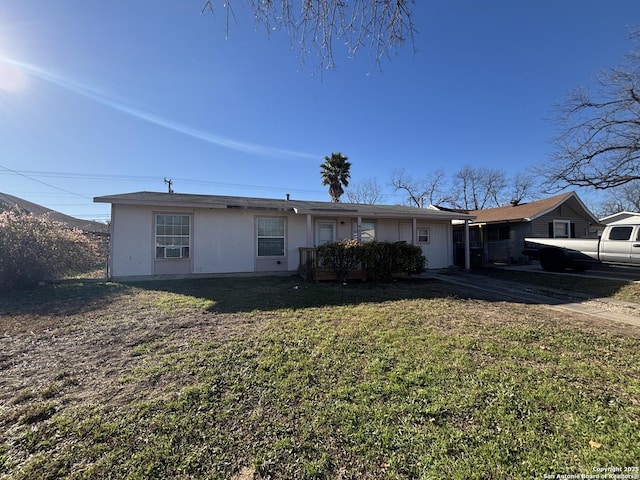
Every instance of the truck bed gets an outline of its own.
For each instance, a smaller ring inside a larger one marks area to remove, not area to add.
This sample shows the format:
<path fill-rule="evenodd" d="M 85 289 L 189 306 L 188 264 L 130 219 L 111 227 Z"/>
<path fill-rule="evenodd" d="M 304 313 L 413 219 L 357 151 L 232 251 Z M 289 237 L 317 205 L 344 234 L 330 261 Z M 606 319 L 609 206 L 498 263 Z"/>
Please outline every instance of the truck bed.
<path fill-rule="evenodd" d="M 531 258 L 539 259 L 543 269 L 550 271 L 561 271 L 566 268 L 579 269 L 584 269 L 595 263 L 601 262 L 625 265 L 640 266 L 640 223 L 606 225 L 600 238 L 575 239 L 525 238 L 523 253 Z"/>
<path fill-rule="evenodd" d="M 525 241 L 525 253 L 530 256 L 536 257 L 543 246 L 549 246 L 561 248 L 566 250 L 570 257 L 575 257 L 580 256 L 582 260 L 587 260 L 586 256 L 595 262 L 599 261 L 599 238 L 587 239 L 574 239 L 526 238 Z M 528 244 L 532 244 L 531 248 L 527 248 Z"/>

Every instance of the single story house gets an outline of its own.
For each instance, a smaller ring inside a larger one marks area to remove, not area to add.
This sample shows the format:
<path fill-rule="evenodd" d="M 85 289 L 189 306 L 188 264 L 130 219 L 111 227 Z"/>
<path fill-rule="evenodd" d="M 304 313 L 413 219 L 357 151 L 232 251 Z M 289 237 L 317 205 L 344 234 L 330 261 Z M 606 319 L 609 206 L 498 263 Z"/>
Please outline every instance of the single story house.
<path fill-rule="evenodd" d="M 528 237 L 545 238 L 582 238 L 595 237 L 600 223 L 574 191 L 527 203 L 516 204 L 495 208 L 467 211 L 476 218 L 469 224 L 471 252 L 480 252 L 481 262 L 485 264 L 498 263 L 526 263 L 530 260 L 521 253 L 524 239 Z M 456 241 L 461 241 L 462 235 L 461 230 L 456 236 Z"/>
<path fill-rule="evenodd" d="M 475 217 L 466 213 L 437 211 L 415 207 L 322 202 L 287 199 L 275 199 L 150 192 L 139 192 L 96 197 L 93 201 L 111 204 L 111 232 L 110 271 L 113 278 L 147 277 L 161 275 L 194 275 L 228 273 L 277 272 L 296 272 L 301 264 L 301 250 L 339 239 L 355 238 L 361 241 L 406 241 L 422 247 L 430 269 L 449 267 L 454 263 L 452 221 L 469 222 Z"/>
<path fill-rule="evenodd" d="M 604 217 L 600 219 L 600 223 L 604 225 L 619 224 L 640 223 L 640 213 L 627 211 L 623 211 L 615 214 Z"/>

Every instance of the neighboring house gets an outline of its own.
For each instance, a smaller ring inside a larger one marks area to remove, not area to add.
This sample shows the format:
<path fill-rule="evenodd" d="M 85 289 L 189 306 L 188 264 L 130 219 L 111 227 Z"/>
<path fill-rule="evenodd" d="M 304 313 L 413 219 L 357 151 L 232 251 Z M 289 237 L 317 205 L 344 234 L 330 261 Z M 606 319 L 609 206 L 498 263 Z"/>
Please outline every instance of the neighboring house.
<path fill-rule="evenodd" d="M 596 236 L 598 220 L 583 203 L 575 192 L 569 192 L 533 202 L 467 212 L 477 218 L 469 226 L 472 252 L 480 252 L 482 263 L 527 263 L 529 258 L 521 254 L 524 237 L 551 238 L 583 238 Z M 455 238 L 459 240 L 459 233 Z"/>
<path fill-rule="evenodd" d="M 270 199 L 169 193 L 140 192 L 97 197 L 93 201 L 111 204 L 111 276 L 118 278 L 163 275 L 185 275 L 264 272 L 297 272 L 304 249 L 340 239 L 354 238 L 363 241 L 405 241 L 421 246 L 430 269 L 449 267 L 453 264 L 453 244 L 452 221 L 470 221 L 474 216 L 464 213 L 444 212 L 405 206 L 373 205 L 308 201 Z"/>
<path fill-rule="evenodd" d="M 109 228 L 108 224 L 92 221 L 79 219 L 28 201 L 18 197 L 0 192 L 0 212 L 17 208 L 21 212 L 38 216 L 42 216 L 46 215 L 52 220 L 63 223 L 70 228 L 76 228 L 91 236 L 102 237 L 108 236 Z"/>
<path fill-rule="evenodd" d="M 604 217 L 600 219 L 600 223 L 605 224 L 603 225 L 617 224 L 640 223 L 640 213 L 634 212 L 623 211 L 615 214 Z"/>

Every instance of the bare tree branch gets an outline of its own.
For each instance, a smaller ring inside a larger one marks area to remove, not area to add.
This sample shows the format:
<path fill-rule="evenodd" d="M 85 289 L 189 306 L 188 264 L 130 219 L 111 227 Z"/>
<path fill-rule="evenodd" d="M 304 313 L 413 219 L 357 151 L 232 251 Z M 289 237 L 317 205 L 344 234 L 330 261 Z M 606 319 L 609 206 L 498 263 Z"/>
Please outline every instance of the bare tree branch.
<path fill-rule="evenodd" d="M 517 173 L 511 177 L 510 184 L 510 194 L 509 203 L 516 205 L 520 204 L 523 200 L 528 199 L 534 200 L 534 199 L 538 198 L 538 187 L 533 176 L 525 173 Z"/>
<path fill-rule="evenodd" d="M 382 188 L 375 178 L 368 178 L 358 182 L 352 182 L 346 191 L 347 197 L 350 203 L 370 204 L 370 205 L 383 203 L 385 198 Z"/>
<path fill-rule="evenodd" d="M 633 181 L 619 187 L 610 189 L 609 194 L 602 203 L 598 206 L 598 215 L 602 217 L 625 211 L 640 212 L 640 181 Z"/>
<path fill-rule="evenodd" d="M 343 44 L 346 48 L 348 56 L 355 56 L 362 47 L 370 49 L 378 65 L 383 58 L 409 41 L 413 45 L 416 32 L 412 15 L 412 6 L 416 0 L 302 0 L 298 3 L 291 0 L 243 0 L 252 12 L 256 22 L 264 26 L 267 32 L 283 29 L 289 37 L 293 48 L 303 61 L 312 53 L 317 56 L 319 68 L 334 69 L 336 65 L 334 59 L 334 44 Z M 206 0 L 201 13 L 208 11 L 214 14 L 216 5 L 227 10 L 227 31 L 229 27 L 229 13 L 235 0 Z"/>
<path fill-rule="evenodd" d="M 451 196 L 446 186 L 446 175 L 443 169 L 438 169 L 432 172 L 423 178 L 415 178 L 408 174 L 402 169 L 396 169 L 391 174 L 389 184 L 394 190 L 394 192 L 402 191 L 406 193 L 407 197 L 405 201 L 406 204 L 422 208 L 431 205 L 441 205 L 450 203 Z"/>
<path fill-rule="evenodd" d="M 555 150 L 551 162 L 537 169 L 544 177 L 547 191 L 558 191 L 571 186 L 610 189 L 640 179 L 640 94 L 638 90 L 640 83 L 640 51 L 635 50 L 626 56 L 626 63 L 618 68 L 604 70 L 597 78 L 598 89 L 595 93 L 581 87 L 570 93 L 563 104 L 558 107 L 556 121 L 561 131 L 555 140 Z M 638 37 L 638 31 L 633 36 Z"/>
<path fill-rule="evenodd" d="M 478 210 L 493 207 L 501 206 L 501 197 L 507 185 L 506 176 L 505 172 L 501 170 L 482 167 L 472 167 L 467 165 L 454 174 L 454 192 L 457 194 L 453 202 L 455 208 L 469 210 Z"/>

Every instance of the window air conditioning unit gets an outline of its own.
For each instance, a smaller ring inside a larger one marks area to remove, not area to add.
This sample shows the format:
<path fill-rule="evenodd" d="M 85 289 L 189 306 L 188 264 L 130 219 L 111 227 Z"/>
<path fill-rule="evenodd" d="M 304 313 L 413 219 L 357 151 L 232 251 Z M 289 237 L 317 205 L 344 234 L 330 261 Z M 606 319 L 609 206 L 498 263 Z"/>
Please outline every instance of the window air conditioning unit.
<path fill-rule="evenodd" d="M 182 254 L 182 248 L 178 246 L 179 247 L 173 246 L 168 246 L 166 247 L 165 248 L 165 258 L 181 258 Z"/>

